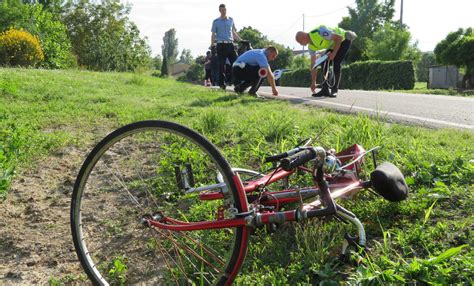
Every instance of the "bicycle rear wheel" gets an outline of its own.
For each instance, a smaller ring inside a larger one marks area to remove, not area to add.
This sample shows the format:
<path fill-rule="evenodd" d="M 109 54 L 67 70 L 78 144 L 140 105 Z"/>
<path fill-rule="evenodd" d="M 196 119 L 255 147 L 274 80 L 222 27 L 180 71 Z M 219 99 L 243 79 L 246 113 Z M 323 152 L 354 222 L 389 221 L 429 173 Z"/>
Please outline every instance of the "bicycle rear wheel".
<path fill-rule="evenodd" d="M 247 208 L 245 196 L 240 196 L 232 178 L 233 173 L 229 165 L 213 144 L 198 133 L 178 124 L 162 121 L 142 121 L 125 126 L 111 133 L 96 146 L 85 160 L 75 183 L 71 205 L 71 227 L 76 252 L 85 271 L 94 284 L 174 284 L 178 285 L 195 284 L 201 285 L 218 284 L 227 284 L 233 280 L 244 257 L 247 245 L 247 230 L 243 227 L 210 230 L 188 231 L 171 231 L 147 226 L 142 218 L 152 216 L 157 213 L 181 222 L 198 222 L 232 217 L 235 212 L 241 212 Z M 189 193 L 185 189 L 216 184 L 217 173 L 222 174 L 220 188 L 225 198 L 211 201 L 199 200 L 199 192 Z"/>

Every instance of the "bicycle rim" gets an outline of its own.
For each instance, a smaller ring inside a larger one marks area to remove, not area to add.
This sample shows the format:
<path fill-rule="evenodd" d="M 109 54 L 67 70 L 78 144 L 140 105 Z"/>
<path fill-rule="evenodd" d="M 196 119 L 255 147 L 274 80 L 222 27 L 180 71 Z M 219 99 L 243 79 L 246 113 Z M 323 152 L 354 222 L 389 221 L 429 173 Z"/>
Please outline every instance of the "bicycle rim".
<path fill-rule="evenodd" d="M 213 230 L 187 231 L 172 231 L 146 226 L 142 219 L 159 213 L 167 217 L 184 222 L 206 221 L 232 217 L 234 211 L 241 212 L 246 203 L 239 200 L 236 187 L 232 180 L 232 172 L 228 164 L 216 148 L 202 136 L 187 128 L 177 124 L 161 121 L 145 121 L 132 124 L 116 130 L 99 143 L 84 162 L 75 184 L 71 206 L 71 226 L 76 251 L 84 269 L 94 284 L 133 284 L 200 285 L 223 284 L 232 280 L 240 265 L 247 246 L 247 234 L 245 228 L 232 228 Z M 212 201 L 201 201 L 198 193 L 188 193 L 181 187 L 204 186 L 214 184 L 218 173 L 222 174 L 224 185 L 221 190 L 226 192 L 224 198 Z M 174 172 L 177 165 L 180 176 Z"/>

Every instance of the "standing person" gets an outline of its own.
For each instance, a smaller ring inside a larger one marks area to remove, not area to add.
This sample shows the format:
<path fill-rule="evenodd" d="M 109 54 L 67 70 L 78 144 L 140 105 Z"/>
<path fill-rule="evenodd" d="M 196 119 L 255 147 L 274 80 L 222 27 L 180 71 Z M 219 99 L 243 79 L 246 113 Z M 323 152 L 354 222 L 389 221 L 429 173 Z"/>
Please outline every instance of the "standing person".
<path fill-rule="evenodd" d="M 234 38 L 241 40 L 240 36 L 237 34 L 234 23 L 233 19 L 231 17 L 227 17 L 226 12 L 226 8 L 224 4 L 220 4 L 219 7 L 220 17 L 214 20 L 212 24 L 211 33 L 211 47 L 216 43 L 217 52 L 219 69 L 219 80 L 218 85 L 223 89 L 225 89 L 225 75 L 224 68 L 227 57 L 229 59 L 231 66 L 237 57 L 237 54 L 234 47 Z"/>
<path fill-rule="evenodd" d="M 213 83 L 211 72 L 211 63 L 212 65 L 211 59 L 212 61 L 211 51 L 207 51 L 204 65 L 205 71 L 205 84 L 206 86 L 210 86 L 214 84 Z"/>
<path fill-rule="evenodd" d="M 216 50 L 216 46 L 212 46 L 214 47 L 211 47 L 211 71 L 212 85 L 217 87 L 219 75 L 218 74 L 219 70 L 218 63 L 218 59 Z"/>
<path fill-rule="evenodd" d="M 248 51 L 239 56 L 233 64 L 233 73 L 235 86 L 234 91 L 238 93 L 243 93 L 250 85 L 251 87 L 248 93 L 259 97 L 257 91 L 266 76 L 268 82 L 271 86 L 273 95 L 277 96 L 278 94 L 274 77 L 268 62 L 273 60 L 278 56 L 278 51 L 274 46 L 270 46 L 265 49 L 256 49 Z"/>
<path fill-rule="evenodd" d="M 309 44 L 309 48 L 311 57 L 311 64 L 310 68 L 311 72 L 311 85 L 310 87 L 314 97 L 320 97 L 324 96 L 337 97 L 338 89 L 341 77 L 341 62 L 345 57 L 351 45 L 351 43 L 357 36 L 353 31 L 346 31 L 340 28 L 330 28 L 323 25 L 320 25 L 308 33 L 301 31 L 297 32 L 295 38 L 298 43 L 304 46 Z M 315 94 L 317 73 L 316 69 L 312 69 L 313 66 L 316 60 L 316 51 L 322 50 L 324 49 L 328 49 L 332 50 L 329 55 L 329 59 L 334 61 L 335 85 L 330 92 L 328 85 L 324 84 L 319 92 Z"/>
<path fill-rule="evenodd" d="M 226 58 L 225 63 L 224 69 L 225 79 L 225 84 L 227 85 L 231 85 L 232 83 L 232 66 L 229 60 L 229 58 Z"/>

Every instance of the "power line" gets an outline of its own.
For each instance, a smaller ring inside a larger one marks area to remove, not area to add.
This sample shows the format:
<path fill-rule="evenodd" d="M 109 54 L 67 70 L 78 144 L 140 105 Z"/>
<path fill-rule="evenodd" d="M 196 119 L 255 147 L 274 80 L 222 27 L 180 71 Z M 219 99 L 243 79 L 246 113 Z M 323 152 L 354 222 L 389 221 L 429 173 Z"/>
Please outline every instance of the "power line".
<path fill-rule="evenodd" d="M 285 34 L 293 28 L 298 24 L 302 16 L 299 16 L 295 22 L 287 29 L 283 32 L 282 32 L 279 34 L 270 38 L 275 39 L 276 39 L 280 37 Z"/>
<path fill-rule="evenodd" d="M 306 17 L 312 18 L 316 17 L 320 17 L 330 15 L 338 12 L 347 8 L 348 7 L 353 5 L 357 3 L 355 2 L 352 3 L 336 10 L 334 10 L 330 12 L 325 13 L 317 15 L 306 15 Z"/>

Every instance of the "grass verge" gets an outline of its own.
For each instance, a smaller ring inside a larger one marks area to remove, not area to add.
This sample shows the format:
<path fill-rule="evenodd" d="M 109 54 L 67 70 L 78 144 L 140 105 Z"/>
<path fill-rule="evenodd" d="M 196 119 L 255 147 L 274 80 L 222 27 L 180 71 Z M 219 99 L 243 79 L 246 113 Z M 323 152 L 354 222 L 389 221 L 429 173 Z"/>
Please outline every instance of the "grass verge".
<path fill-rule="evenodd" d="M 414 89 L 410 90 L 388 90 L 386 91 L 393 92 L 407 93 L 424 94 L 443 95 L 452 96 L 473 97 L 474 97 L 474 90 L 470 90 L 460 91 L 457 89 L 450 88 L 448 89 L 431 89 L 427 87 L 427 83 L 425 82 L 416 82 L 415 85 Z"/>
<path fill-rule="evenodd" d="M 429 284 L 473 284 L 474 260 L 472 226 L 474 167 L 473 133 L 444 129 L 436 130 L 386 123 L 363 115 L 352 116 L 275 101 L 263 101 L 245 96 L 240 96 L 164 79 L 125 73 L 99 73 L 83 71 L 58 71 L 15 69 L 0 69 L 0 194 L 5 198 L 14 173 L 33 166 L 35 162 L 66 146 L 75 146 L 88 150 L 114 128 L 139 120 L 152 119 L 171 120 L 191 127 L 202 133 L 218 146 L 233 167 L 263 168 L 263 155 L 289 149 L 301 139 L 310 136 L 319 136 L 317 144 L 340 150 L 356 142 L 368 148 L 381 144 L 380 158 L 397 164 L 406 177 L 412 191 L 408 200 L 398 204 L 389 203 L 369 193 L 361 195 L 357 200 L 344 202 L 345 206 L 357 214 L 366 227 L 369 239 L 369 250 L 364 263 L 356 267 L 339 263 L 334 257 L 342 241 L 343 228 L 334 222 L 324 223 L 313 222 L 302 226 L 289 225 L 273 235 L 258 234 L 251 238 L 249 253 L 236 283 L 265 285 L 282 284 L 314 284 L 335 285 L 345 283 L 363 285 L 412 283 Z"/>

